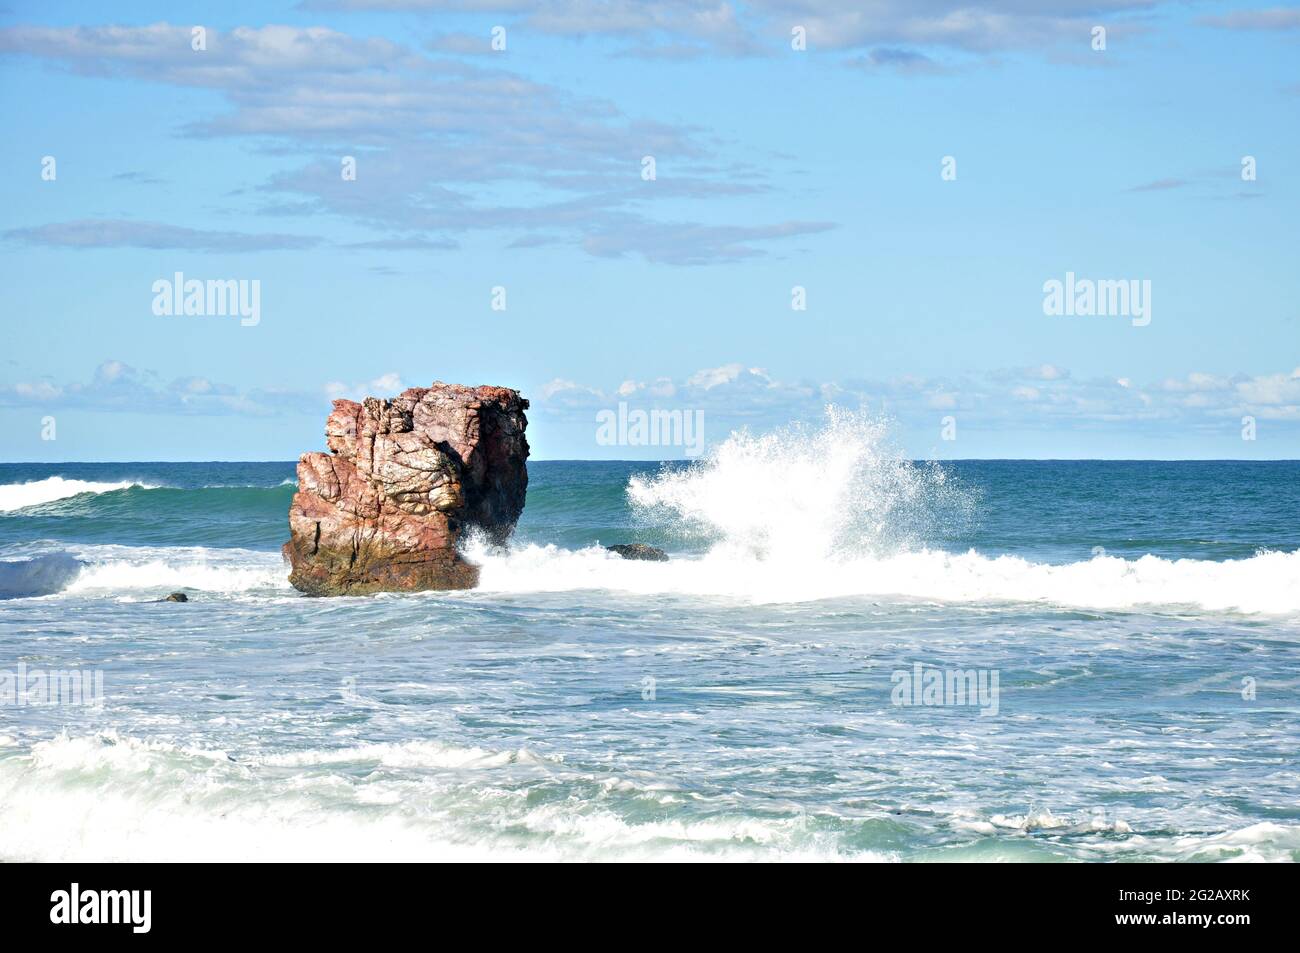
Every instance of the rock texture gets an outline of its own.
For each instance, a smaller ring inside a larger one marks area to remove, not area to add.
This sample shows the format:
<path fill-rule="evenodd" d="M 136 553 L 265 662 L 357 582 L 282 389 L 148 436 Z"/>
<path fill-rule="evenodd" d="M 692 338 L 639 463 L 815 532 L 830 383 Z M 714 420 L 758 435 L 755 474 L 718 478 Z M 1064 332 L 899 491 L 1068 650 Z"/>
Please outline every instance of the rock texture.
<path fill-rule="evenodd" d="M 491 386 L 469 387 L 436 382 L 429 388 L 409 388 L 393 399 L 337 400 L 325 426 L 329 453 L 309 452 L 301 456 L 297 469 L 298 485 L 289 516 L 291 538 L 283 550 L 292 567 L 289 582 L 301 591 L 315 595 L 362 594 L 384 591 L 470 588 L 477 584 L 478 570 L 459 556 L 456 546 L 466 527 L 480 526 L 494 542 L 505 542 L 524 507 L 527 483 L 526 400 L 512 389 Z"/>
<path fill-rule="evenodd" d="M 607 546 L 607 550 L 615 553 L 624 559 L 654 561 L 666 561 L 670 558 L 662 549 L 642 543 L 633 543 L 631 544 L 619 544 Z"/>

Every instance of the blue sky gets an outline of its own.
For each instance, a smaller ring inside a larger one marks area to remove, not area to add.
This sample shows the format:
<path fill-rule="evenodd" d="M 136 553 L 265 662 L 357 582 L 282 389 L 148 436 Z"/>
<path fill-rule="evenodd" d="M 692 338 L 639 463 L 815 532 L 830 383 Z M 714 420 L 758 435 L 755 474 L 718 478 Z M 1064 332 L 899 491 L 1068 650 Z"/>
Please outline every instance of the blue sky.
<path fill-rule="evenodd" d="M 619 406 L 702 411 L 709 444 L 741 425 L 759 429 L 817 416 L 828 402 L 890 416 L 897 446 L 916 457 L 1300 457 L 1300 9 L 1256 4 L 1129 2 L 793 2 L 641 4 L 584 0 L 322 0 L 312 3 L 8 3 L 0 13 L 0 102 L 8 129 L 0 150 L 0 266 L 7 295 L 0 379 L 0 460 L 287 459 L 320 446 L 329 400 L 443 381 L 513 385 L 532 400 L 530 435 L 536 458 L 658 458 L 680 450 L 598 443 L 596 413 Z M 260 319 L 154 314 L 153 282 L 174 276 L 260 282 Z M 1044 314 L 1044 282 L 1078 277 L 1151 282 L 1150 324 L 1120 316 Z M 356 157 L 356 180 L 342 178 L 342 156 Z M 806 289 L 807 310 L 791 309 L 794 287 Z M 1243 416 L 1255 418 L 1255 440 L 1242 440 Z M 1242 180 L 1244 156 L 1254 157 L 1256 179 Z M 206 49 L 193 50 L 194 26 L 206 29 Z M 495 287 L 505 288 L 506 310 L 492 310 Z M 505 50 L 491 49 L 495 26 L 504 27 Z"/>

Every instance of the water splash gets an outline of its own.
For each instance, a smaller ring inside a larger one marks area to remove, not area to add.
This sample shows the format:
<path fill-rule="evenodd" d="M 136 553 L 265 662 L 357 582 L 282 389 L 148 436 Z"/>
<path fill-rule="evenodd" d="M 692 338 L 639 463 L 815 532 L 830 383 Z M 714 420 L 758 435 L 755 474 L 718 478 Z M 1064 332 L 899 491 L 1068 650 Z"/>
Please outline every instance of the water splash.
<path fill-rule="evenodd" d="M 889 446 L 886 420 L 830 406 L 820 426 L 797 424 L 758 436 L 744 430 L 731 435 L 704 459 L 684 469 L 667 467 L 654 477 L 632 477 L 627 494 L 641 521 L 652 524 L 668 522 L 677 534 L 765 559 L 827 560 L 894 553 L 925 545 L 940 527 L 950 532 L 969 523 L 974 513 L 975 493 L 957 486 L 938 464 L 914 464 Z"/>

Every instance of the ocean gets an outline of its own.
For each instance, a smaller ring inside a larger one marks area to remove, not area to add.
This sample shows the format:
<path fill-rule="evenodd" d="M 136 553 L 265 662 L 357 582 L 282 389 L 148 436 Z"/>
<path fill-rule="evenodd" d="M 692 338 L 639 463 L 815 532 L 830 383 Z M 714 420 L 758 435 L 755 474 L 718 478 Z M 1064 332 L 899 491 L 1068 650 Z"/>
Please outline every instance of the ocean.
<path fill-rule="evenodd" d="M 1300 462 L 900 461 L 868 422 L 848 418 L 762 437 L 735 435 L 697 463 L 532 461 L 526 512 L 507 550 L 470 539 L 465 552 L 484 568 L 476 591 L 320 599 L 290 589 L 280 555 L 294 483 L 294 463 L 0 464 L 0 666 L 10 691 L 0 691 L 0 860 L 468 859 L 998 861 L 1297 861 L 1300 845 Z M 93 673 L 86 697 L 51 705 L 32 687 L 45 672 Z M 623 561 L 602 548 L 622 541 L 655 544 L 671 554 L 665 563 Z M 155 601 L 178 589 L 186 604 Z"/>

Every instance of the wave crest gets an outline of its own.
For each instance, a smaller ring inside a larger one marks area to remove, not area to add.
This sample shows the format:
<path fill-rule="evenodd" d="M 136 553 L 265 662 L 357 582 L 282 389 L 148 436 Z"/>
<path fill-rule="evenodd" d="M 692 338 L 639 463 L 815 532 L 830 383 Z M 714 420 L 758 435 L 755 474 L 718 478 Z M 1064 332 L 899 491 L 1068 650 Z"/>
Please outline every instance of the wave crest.
<path fill-rule="evenodd" d="M 0 561 L 0 600 L 49 595 L 61 591 L 77 577 L 85 564 L 67 552 L 55 552 L 24 560 Z"/>
<path fill-rule="evenodd" d="M 98 482 L 68 479 L 58 476 L 53 476 L 45 479 L 18 484 L 0 485 L 0 513 L 37 506 L 83 494 L 100 494 L 137 487 L 148 489 L 154 488 L 133 481 L 110 482 Z"/>

